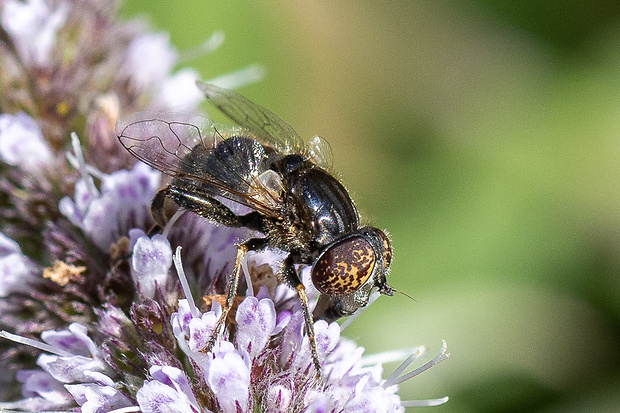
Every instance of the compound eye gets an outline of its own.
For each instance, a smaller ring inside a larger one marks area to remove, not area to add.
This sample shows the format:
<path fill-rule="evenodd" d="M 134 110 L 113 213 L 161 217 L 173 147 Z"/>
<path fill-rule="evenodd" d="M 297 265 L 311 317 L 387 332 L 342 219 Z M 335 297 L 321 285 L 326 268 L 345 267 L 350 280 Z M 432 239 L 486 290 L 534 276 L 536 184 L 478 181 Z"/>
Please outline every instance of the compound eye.
<path fill-rule="evenodd" d="M 376 257 L 371 244 L 364 238 L 360 236 L 355 236 L 339 242 L 331 246 L 318 257 L 312 269 L 312 281 L 318 291 L 330 295 L 343 295 L 352 293 L 359 289 L 369 278 L 374 268 Z"/>

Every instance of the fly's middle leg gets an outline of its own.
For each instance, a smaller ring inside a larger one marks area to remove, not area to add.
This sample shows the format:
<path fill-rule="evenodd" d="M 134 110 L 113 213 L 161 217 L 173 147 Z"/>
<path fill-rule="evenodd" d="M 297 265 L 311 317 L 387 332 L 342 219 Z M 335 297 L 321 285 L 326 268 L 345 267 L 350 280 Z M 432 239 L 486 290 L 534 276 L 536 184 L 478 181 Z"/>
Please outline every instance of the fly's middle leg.
<path fill-rule="evenodd" d="M 242 269 L 241 260 L 248 251 L 258 250 L 263 249 L 266 245 L 266 240 L 263 238 L 252 238 L 237 246 L 237 252 L 233 272 L 230 277 L 227 290 L 226 301 L 222 309 L 222 312 L 205 346 L 201 351 L 207 353 L 212 350 L 219 336 L 223 330 L 230 311 L 233 306 L 235 298 L 237 294 L 237 290 Z"/>

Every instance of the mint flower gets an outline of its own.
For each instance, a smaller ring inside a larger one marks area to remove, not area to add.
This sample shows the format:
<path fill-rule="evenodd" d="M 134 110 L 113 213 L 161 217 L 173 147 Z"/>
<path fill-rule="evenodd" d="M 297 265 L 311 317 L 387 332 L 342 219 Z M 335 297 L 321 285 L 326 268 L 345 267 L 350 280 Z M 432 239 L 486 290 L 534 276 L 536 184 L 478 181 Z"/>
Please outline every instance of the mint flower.
<path fill-rule="evenodd" d="M 20 247 L 17 243 L 0 232 L 0 297 L 6 297 L 12 293 L 26 293 L 30 287 L 29 283 L 36 283 L 39 270 L 36 265 L 31 262 L 29 258 L 22 254 Z"/>
<path fill-rule="evenodd" d="M 29 173 L 38 174 L 39 170 L 50 164 L 52 159 L 52 152 L 36 122 L 30 116 L 23 112 L 19 112 L 14 115 L 8 114 L 0 114 L 0 158 L 7 164 L 20 167 Z"/>
<path fill-rule="evenodd" d="M 30 66 L 46 66 L 49 62 L 58 31 L 66 21 L 67 15 L 67 6 L 62 4 L 58 7 L 52 8 L 42 0 L 34 0 L 23 2 L 12 0 L 6 0 L 3 6 L 1 22 L 4 29 L 14 39 L 14 45 L 21 59 Z"/>
<path fill-rule="evenodd" d="M 224 329 L 209 352 L 204 350 L 220 317 L 228 280 L 235 263 L 237 244 L 255 235 L 249 229 L 218 226 L 193 213 L 178 213 L 161 234 L 151 234 L 154 223 L 150 214 L 150 202 L 163 183 L 161 174 L 134 160 L 117 141 L 115 123 L 141 110 L 195 112 L 202 96 L 195 84 L 198 75 L 192 68 L 175 69 L 182 58 L 210 51 L 222 44 L 224 34 L 217 32 L 194 50 L 179 52 L 170 43 L 167 33 L 154 33 L 140 20 L 119 21 L 114 0 L 53 1 L 49 0 L 6 0 L 0 4 L 0 273 L 0 366 L 4 372 L 0 380 L 0 409 L 33 412 L 303 412 L 402 412 L 407 407 L 443 404 L 448 398 L 403 402 L 398 395 L 398 386 L 446 358 L 445 345 L 434 359 L 405 374 L 424 349 L 384 353 L 374 360 L 363 355 L 365 350 L 341 334 L 359 312 L 340 325 L 320 320 L 313 323 L 323 378 L 317 380 L 297 294 L 278 278 L 284 253 L 275 249 L 246 254 L 241 262 L 242 278 Z M 224 87 L 234 87 L 259 80 L 262 69 L 254 65 L 210 80 Z M 381 362 L 409 356 L 393 374 L 384 379 Z M 305 285 L 311 308 L 316 305 L 319 294 L 310 281 Z M 302 281 L 310 280 L 307 268 L 301 270 Z"/>

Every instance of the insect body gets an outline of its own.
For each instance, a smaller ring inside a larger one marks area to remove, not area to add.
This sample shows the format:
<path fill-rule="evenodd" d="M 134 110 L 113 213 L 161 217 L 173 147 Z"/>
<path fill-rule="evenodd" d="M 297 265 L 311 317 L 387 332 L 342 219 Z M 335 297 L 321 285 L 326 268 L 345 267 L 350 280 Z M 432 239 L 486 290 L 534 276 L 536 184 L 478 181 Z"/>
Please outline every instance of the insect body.
<path fill-rule="evenodd" d="M 350 314 L 367 304 L 371 291 L 375 288 L 384 295 L 393 295 L 385 279 L 391 260 L 391 245 L 386 235 L 378 228 L 360 226 L 358 213 L 345 188 L 328 171 L 329 146 L 317 137 L 307 147 L 291 126 L 268 110 L 231 91 L 198 81 L 198 86 L 209 101 L 241 127 L 226 130 L 210 125 L 199 126 L 205 119 L 178 114 L 173 122 L 155 114 L 139 114 L 137 119 L 119 126 L 119 140 L 128 151 L 145 163 L 173 177 L 173 181 L 154 197 L 151 208 L 154 219 L 162 228 L 166 223 L 164 200 L 169 198 L 182 207 L 223 225 L 231 227 L 244 227 L 260 232 L 264 237 L 248 239 L 238 246 L 236 265 L 230 280 L 226 305 L 205 351 L 210 350 L 223 326 L 235 296 L 240 273 L 240 260 L 247 251 L 277 248 L 287 253 L 282 265 L 282 278 L 295 289 L 300 299 L 315 369 L 320 377 L 320 364 L 314 339 L 313 320 L 324 319 L 331 321 Z M 321 294 L 313 313 L 309 311 L 304 287 L 295 268 L 296 264 L 311 265 L 312 282 Z M 223 198 L 248 207 L 252 211 L 242 215 L 236 214 L 221 202 Z"/>

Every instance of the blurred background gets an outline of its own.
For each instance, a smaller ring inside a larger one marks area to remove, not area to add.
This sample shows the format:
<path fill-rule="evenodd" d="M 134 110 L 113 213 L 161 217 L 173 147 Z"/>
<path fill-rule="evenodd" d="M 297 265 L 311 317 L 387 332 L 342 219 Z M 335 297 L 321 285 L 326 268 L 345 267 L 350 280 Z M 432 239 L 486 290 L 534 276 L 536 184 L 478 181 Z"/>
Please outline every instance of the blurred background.
<path fill-rule="evenodd" d="M 344 332 L 372 353 L 423 344 L 430 360 L 446 339 L 452 358 L 400 386 L 402 400 L 450 397 L 450 401 L 432 412 L 547 412 L 620 411 L 620 2 L 609 0 L 524 0 L 517 2 L 491 0 L 349 1 L 279 1 L 129 0 L 121 7 L 125 16 L 146 15 L 154 27 L 170 32 L 172 43 L 181 50 L 190 49 L 221 28 L 226 36 L 225 44 L 214 53 L 188 62 L 207 80 L 257 62 L 265 66 L 266 78 L 239 91 L 284 118 L 306 139 L 318 133 L 332 143 L 335 167 L 365 218 L 392 234 L 395 257 L 388 282 L 416 300 L 399 295 L 381 298 Z M 385 377 L 397 366 L 388 364 Z"/>

